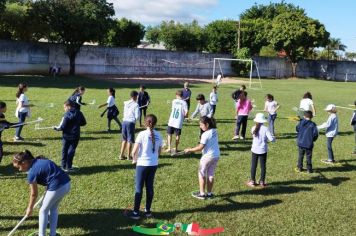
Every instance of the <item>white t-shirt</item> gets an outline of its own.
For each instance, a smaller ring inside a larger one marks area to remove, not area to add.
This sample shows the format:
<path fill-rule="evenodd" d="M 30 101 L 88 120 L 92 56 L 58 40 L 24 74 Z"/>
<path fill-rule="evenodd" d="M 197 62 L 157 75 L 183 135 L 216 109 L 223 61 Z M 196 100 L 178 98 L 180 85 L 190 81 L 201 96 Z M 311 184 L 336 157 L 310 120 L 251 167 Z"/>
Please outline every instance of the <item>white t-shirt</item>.
<path fill-rule="evenodd" d="M 211 92 L 210 95 L 210 104 L 212 105 L 216 105 L 218 101 L 218 97 L 217 93 Z"/>
<path fill-rule="evenodd" d="M 27 96 L 25 94 L 21 94 L 19 98 L 17 99 L 18 107 L 19 107 L 18 111 L 21 112 L 28 112 L 29 110 L 29 108 L 27 107 L 20 107 L 22 102 L 23 105 L 29 105 L 29 101 Z"/>
<path fill-rule="evenodd" d="M 137 166 L 157 166 L 158 164 L 158 158 L 159 152 L 158 154 L 159 149 L 162 145 L 162 139 L 160 133 L 153 129 L 155 141 L 155 150 L 154 152 L 152 151 L 153 145 L 151 137 L 151 133 L 149 129 L 146 130 L 142 131 L 138 134 L 135 143 L 139 144 L 139 149 L 137 162 Z"/>
<path fill-rule="evenodd" d="M 201 138 L 200 143 L 204 145 L 204 147 L 202 151 L 202 158 L 206 158 L 204 157 L 211 158 L 217 158 L 217 160 L 220 156 L 220 152 L 218 140 L 218 136 L 217 129 L 209 129 L 202 134 Z"/>
<path fill-rule="evenodd" d="M 136 121 L 139 117 L 139 107 L 137 103 L 131 99 L 132 100 L 125 101 L 124 104 L 124 112 L 123 121 L 132 122 L 130 123 L 135 123 Z"/>
<path fill-rule="evenodd" d="M 272 115 L 276 114 L 276 109 L 278 105 L 279 104 L 275 101 L 266 101 L 265 104 L 265 109 L 268 113 Z"/>
<path fill-rule="evenodd" d="M 108 97 L 107 102 L 107 107 L 111 107 L 115 105 L 115 99 L 112 95 Z"/>
<path fill-rule="evenodd" d="M 169 119 L 168 126 L 173 127 L 177 129 L 182 129 L 184 119 L 185 115 L 187 112 L 188 111 L 187 104 L 184 100 L 178 99 L 174 99 L 172 102 L 172 107 L 171 114 Z"/>
<path fill-rule="evenodd" d="M 305 111 L 312 111 L 313 100 L 312 102 L 312 100 L 308 98 L 305 98 L 301 100 L 300 103 L 300 107 L 299 105 L 300 109 L 301 109 Z"/>

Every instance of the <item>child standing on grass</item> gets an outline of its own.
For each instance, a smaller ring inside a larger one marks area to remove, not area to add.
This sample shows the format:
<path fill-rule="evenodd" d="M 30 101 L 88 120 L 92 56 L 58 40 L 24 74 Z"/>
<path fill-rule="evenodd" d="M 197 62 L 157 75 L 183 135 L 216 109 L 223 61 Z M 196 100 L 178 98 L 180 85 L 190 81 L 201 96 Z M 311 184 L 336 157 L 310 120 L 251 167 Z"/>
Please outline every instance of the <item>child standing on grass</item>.
<path fill-rule="evenodd" d="M 300 101 L 300 105 L 299 107 L 301 111 L 301 115 L 299 116 L 302 116 L 304 111 L 311 111 L 313 116 L 317 115 L 316 114 L 316 110 L 312 99 L 312 94 L 310 92 L 306 92 L 303 96 L 302 100 Z"/>
<path fill-rule="evenodd" d="M 199 192 L 192 193 L 192 196 L 199 199 L 213 198 L 214 196 L 212 191 L 214 182 L 214 175 L 216 167 L 220 157 L 220 153 L 217 128 L 214 118 L 204 116 L 200 118 L 199 126 L 203 131 L 199 145 L 193 148 L 188 148 L 184 150 L 185 153 L 189 153 L 193 152 L 202 151 L 202 155 L 198 171 L 199 185 Z"/>
<path fill-rule="evenodd" d="M 187 104 L 186 103 L 182 98 L 183 91 L 179 89 L 176 93 L 176 98 L 172 102 L 171 114 L 169 118 L 167 130 L 167 144 L 168 146 L 165 152 L 168 152 L 172 154 L 171 142 L 173 133 L 175 133 L 176 137 L 175 142 L 175 152 L 178 152 L 178 146 L 182 129 L 184 118 L 187 116 L 188 112 Z"/>
<path fill-rule="evenodd" d="M 248 116 L 253 107 L 251 102 L 247 97 L 247 93 L 248 92 L 244 91 L 240 93 L 239 99 L 236 104 L 236 114 L 237 118 L 236 123 L 235 136 L 231 139 L 234 140 L 241 139 L 245 139 L 246 133 L 247 124 Z M 240 128 L 242 124 L 241 135 L 240 137 Z"/>
<path fill-rule="evenodd" d="M 4 113 L 7 111 L 7 107 L 5 102 L 0 101 L 0 165 L 4 154 L 3 151 L 3 143 L 1 138 L 3 130 L 6 129 L 10 128 L 11 125 L 15 125 L 17 123 L 11 123 L 6 120 L 5 117 Z"/>
<path fill-rule="evenodd" d="M 191 90 L 189 88 L 189 82 L 185 82 L 184 85 L 182 98 L 187 104 L 188 112 L 189 114 L 190 105 L 190 101 L 192 94 Z"/>
<path fill-rule="evenodd" d="M 72 103 L 72 108 L 74 108 L 80 110 L 80 108 L 82 105 L 86 105 L 86 103 L 82 102 L 82 96 L 84 95 L 85 91 L 85 87 L 81 86 L 80 86 L 78 87 L 77 87 L 71 96 L 68 100 L 69 101 Z"/>
<path fill-rule="evenodd" d="M 350 154 L 356 155 L 356 100 L 354 101 L 355 109 L 351 119 L 350 125 L 353 126 L 354 129 L 355 141 L 354 151 Z"/>
<path fill-rule="evenodd" d="M 28 85 L 24 83 L 20 83 L 18 86 L 18 90 L 16 94 L 16 102 L 17 106 L 15 114 L 18 119 L 19 119 L 19 123 L 24 123 L 26 119 L 26 117 L 30 117 L 31 116 L 31 112 L 30 107 L 34 106 L 30 104 L 28 98 L 25 94 L 28 90 Z M 23 126 L 18 126 L 16 129 L 16 133 L 14 139 L 15 143 L 17 141 L 24 141 L 24 139 L 21 135 L 22 130 Z"/>
<path fill-rule="evenodd" d="M 135 191 L 134 211 L 129 214 L 129 218 L 137 220 L 140 218 L 139 211 L 140 206 L 141 202 L 143 189 L 144 185 L 146 186 L 146 205 L 144 214 L 146 218 L 152 217 L 151 208 L 152 203 L 154 195 L 154 179 L 155 175 L 158 165 L 158 158 L 161 152 L 162 140 L 160 133 L 154 129 L 154 128 L 157 123 L 157 118 L 154 114 L 150 114 L 145 117 L 144 122 L 146 130 L 140 132 L 137 137 L 132 151 L 133 164 L 136 164 Z"/>
<path fill-rule="evenodd" d="M 58 219 L 58 207 L 61 200 L 70 192 L 70 177 L 53 162 L 43 157 L 44 156 L 33 157 L 30 151 L 26 150 L 15 155 L 13 159 L 13 166 L 22 172 L 27 172 L 27 180 L 30 186 L 30 200 L 26 212 L 26 216 L 29 217 L 33 214 L 33 210 L 38 194 L 38 185 L 46 186 L 46 191 L 42 201 L 42 204 L 39 211 L 39 231 L 37 235 L 42 236 L 47 235 L 46 230 L 49 224 L 50 230 L 50 235 L 53 236 L 57 235 L 56 231 Z"/>
<path fill-rule="evenodd" d="M 276 111 L 278 110 L 280 106 L 278 104 L 274 99 L 274 96 L 270 94 L 267 94 L 265 99 L 266 99 L 264 111 L 268 113 L 269 130 L 273 136 L 275 135 L 274 128 L 274 123 L 277 116 L 277 115 Z"/>
<path fill-rule="evenodd" d="M 319 129 L 326 129 L 325 133 L 327 140 L 328 159 L 326 160 L 321 160 L 322 162 L 327 164 L 331 164 L 335 163 L 335 161 L 332 147 L 332 143 L 335 137 L 337 136 L 338 132 L 338 118 L 336 114 L 337 113 L 335 104 L 329 104 L 325 109 L 329 114 L 328 121 L 317 127 Z"/>
<path fill-rule="evenodd" d="M 202 117 L 206 116 L 210 118 L 213 116 L 213 110 L 210 104 L 210 103 L 205 100 L 205 96 L 202 94 L 198 94 L 196 98 L 196 99 L 198 102 L 196 109 L 193 113 L 190 118 L 191 119 L 195 118 L 198 114 Z M 199 137 L 200 139 L 201 135 L 204 131 L 201 129 L 200 128 L 200 133 Z"/>
<path fill-rule="evenodd" d="M 251 150 L 252 154 L 251 165 L 251 176 L 250 180 L 247 184 L 248 186 L 253 187 L 257 185 L 255 175 L 256 177 L 256 172 L 258 161 L 260 161 L 261 171 L 261 176 L 258 184 L 262 187 L 266 187 L 267 185 L 265 180 L 266 174 L 266 168 L 267 154 L 268 148 L 267 141 L 274 142 L 275 140 L 269 129 L 262 124 L 268 121 L 265 118 L 263 113 L 257 113 L 254 120 L 255 124 L 251 131 L 253 136 L 253 141 Z"/>
<path fill-rule="evenodd" d="M 119 160 L 125 160 L 124 153 L 127 148 L 127 159 L 131 160 L 132 158 L 130 155 L 131 150 L 131 146 L 135 141 L 135 125 L 136 121 L 139 117 L 139 107 L 137 103 L 138 93 L 137 91 L 131 91 L 130 95 L 131 99 L 127 101 L 124 102 L 124 113 L 122 127 L 122 143 L 119 158 Z"/>
<path fill-rule="evenodd" d="M 105 106 L 107 106 L 107 110 L 108 128 L 108 132 L 111 132 L 111 121 L 113 120 L 118 124 L 120 128 L 119 132 L 121 132 L 122 128 L 121 122 L 120 121 L 118 117 L 119 113 L 119 111 L 115 103 L 115 94 L 116 92 L 114 88 L 110 88 L 106 90 L 109 96 L 106 103 L 99 106 L 98 107 L 99 109 Z M 105 113 L 105 110 L 104 113 L 102 115 Z"/>
<path fill-rule="evenodd" d="M 307 172 L 309 173 L 313 173 L 312 164 L 312 155 L 314 144 L 318 137 L 318 131 L 317 127 L 315 123 L 311 121 L 313 114 L 311 111 L 305 111 L 304 114 L 304 119 L 300 120 L 299 124 L 296 126 L 297 136 L 297 141 L 298 151 L 299 153 L 297 167 L 295 171 L 300 172 L 304 171 L 303 166 L 303 160 L 305 154 L 306 156 L 307 168 Z"/>
<path fill-rule="evenodd" d="M 80 137 L 80 127 L 86 125 L 86 121 L 82 113 L 79 109 L 74 108 L 72 102 L 66 101 L 63 106 L 65 113 L 59 126 L 53 129 L 57 131 L 62 131 L 62 156 L 61 165 L 63 170 L 67 172 L 71 172 L 75 170 L 72 165 L 76 149 L 78 145 Z"/>
<path fill-rule="evenodd" d="M 150 103 L 150 97 L 146 90 L 146 88 L 144 85 L 140 85 L 138 96 L 138 100 L 137 101 L 140 111 L 140 118 L 139 116 L 140 127 L 142 127 L 142 114 L 145 118 L 148 106 Z"/>
<path fill-rule="evenodd" d="M 210 94 L 210 104 L 212 108 L 213 111 L 212 116 L 216 115 L 215 114 L 216 109 L 216 105 L 218 101 L 217 86 L 213 86 L 212 92 Z"/>

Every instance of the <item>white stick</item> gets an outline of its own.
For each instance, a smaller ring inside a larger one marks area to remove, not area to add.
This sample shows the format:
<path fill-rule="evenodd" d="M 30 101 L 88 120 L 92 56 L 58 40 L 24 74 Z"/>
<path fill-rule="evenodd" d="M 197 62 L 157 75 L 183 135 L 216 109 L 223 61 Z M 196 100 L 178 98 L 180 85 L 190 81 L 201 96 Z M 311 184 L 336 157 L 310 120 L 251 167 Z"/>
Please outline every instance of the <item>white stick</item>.
<path fill-rule="evenodd" d="M 93 98 L 92 102 L 89 103 L 89 105 L 94 105 L 96 102 L 95 98 L 94 100 Z"/>
<path fill-rule="evenodd" d="M 53 129 L 57 126 L 40 127 L 36 126 L 38 127 L 35 126 L 35 130 L 42 130 Z"/>
<path fill-rule="evenodd" d="M 10 126 L 10 128 L 12 128 L 25 125 L 36 123 L 42 122 L 44 119 L 40 117 L 38 119 L 33 121 L 21 123 Z"/>
<path fill-rule="evenodd" d="M 346 107 L 338 106 L 334 106 L 336 107 L 344 109 L 352 110 L 356 110 L 355 109 Z"/>
<path fill-rule="evenodd" d="M 12 232 L 11 230 L 7 236 L 10 236 L 14 234 L 16 230 L 20 227 L 27 218 L 29 216 L 25 215 L 18 223 L 13 229 Z M 44 197 L 44 194 L 36 203 L 34 206 L 35 209 L 39 204 L 41 204 Z"/>
<path fill-rule="evenodd" d="M 143 108 L 148 106 L 149 104 L 147 102 L 147 104 L 139 107 L 139 109 Z"/>
<path fill-rule="evenodd" d="M 183 151 L 181 151 L 179 152 L 174 153 L 170 156 L 180 156 L 185 154 L 185 152 Z"/>

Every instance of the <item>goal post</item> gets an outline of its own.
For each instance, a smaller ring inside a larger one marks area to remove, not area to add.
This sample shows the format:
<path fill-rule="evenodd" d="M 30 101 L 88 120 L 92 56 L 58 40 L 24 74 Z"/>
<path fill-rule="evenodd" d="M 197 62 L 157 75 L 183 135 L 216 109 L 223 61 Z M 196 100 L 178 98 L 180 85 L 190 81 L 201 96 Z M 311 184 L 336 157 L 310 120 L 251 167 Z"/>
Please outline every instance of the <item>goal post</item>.
<path fill-rule="evenodd" d="M 255 61 L 251 59 L 242 59 L 224 58 L 214 58 L 213 63 L 213 72 L 212 77 L 213 81 L 215 79 L 216 71 L 220 71 L 217 73 L 220 74 L 223 79 L 224 77 L 224 73 L 220 62 L 223 61 L 235 61 L 244 63 L 248 63 L 250 64 L 249 79 L 249 89 L 250 87 L 251 89 L 253 81 L 252 83 L 253 71 L 255 65 L 257 75 L 258 77 L 258 83 L 260 84 L 260 88 L 262 89 L 262 85 L 260 75 L 258 66 L 256 61 Z"/>

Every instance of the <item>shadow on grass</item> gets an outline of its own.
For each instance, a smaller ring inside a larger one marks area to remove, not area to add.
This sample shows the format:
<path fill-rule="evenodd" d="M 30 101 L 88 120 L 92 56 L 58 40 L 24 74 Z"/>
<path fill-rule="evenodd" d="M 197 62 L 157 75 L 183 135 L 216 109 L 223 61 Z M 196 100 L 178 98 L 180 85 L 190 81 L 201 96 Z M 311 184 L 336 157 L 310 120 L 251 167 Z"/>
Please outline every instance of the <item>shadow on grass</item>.
<path fill-rule="evenodd" d="M 226 124 L 227 123 L 236 123 L 236 119 L 218 119 L 216 120 L 217 124 L 222 123 Z"/>
<path fill-rule="evenodd" d="M 293 132 L 295 133 L 282 133 L 277 135 L 276 137 L 277 141 L 279 139 L 296 139 L 297 137 L 297 133 Z"/>
<path fill-rule="evenodd" d="M 303 180 L 295 180 L 280 182 L 274 182 L 269 184 L 272 186 L 279 186 L 288 185 L 286 186 L 299 184 L 301 185 L 312 184 L 329 184 L 333 186 L 338 186 L 343 182 L 350 180 L 350 178 L 346 177 L 339 177 L 329 178 L 325 177 L 322 173 L 318 173 L 321 175 L 317 176 L 314 176 L 309 179 Z"/>
<path fill-rule="evenodd" d="M 0 180 L 3 179 L 21 179 L 26 178 L 26 174 L 21 172 L 20 172 L 14 168 L 12 164 L 5 165 L 7 166 L 0 165 Z"/>
<path fill-rule="evenodd" d="M 80 141 L 78 142 L 86 141 L 90 141 L 104 139 L 111 139 L 111 138 L 106 136 L 103 136 L 99 137 L 80 137 Z M 42 137 L 38 139 L 45 140 L 62 140 L 62 137 Z"/>
<path fill-rule="evenodd" d="M 172 219 L 176 217 L 176 215 L 183 214 L 190 214 L 200 212 L 206 213 L 213 212 L 217 212 L 221 213 L 238 211 L 249 210 L 254 210 L 262 208 L 268 207 L 282 203 L 284 201 L 277 199 L 265 200 L 265 201 L 254 203 L 252 202 L 240 203 L 227 198 L 228 204 L 223 204 L 219 205 L 215 203 L 210 204 L 203 207 L 193 208 L 189 209 L 179 210 L 163 212 L 159 212 L 155 213 L 155 218 L 167 220 Z"/>
<path fill-rule="evenodd" d="M 235 141 L 223 141 L 219 142 L 220 150 L 221 151 L 247 151 L 251 149 L 252 141 L 250 140 L 237 140 Z"/>
<path fill-rule="evenodd" d="M 6 145 L 11 145 L 22 146 L 26 145 L 31 146 L 42 147 L 46 146 L 45 144 L 38 142 L 30 142 L 26 141 L 22 142 L 12 142 L 4 141 L 3 143 Z"/>
<path fill-rule="evenodd" d="M 338 132 L 338 135 L 341 136 L 348 136 L 354 134 L 354 131 L 347 131 L 345 132 Z"/>
<path fill-rule="evenodd" d="M 78 171 L 69 173 L 71 176 L 80 175 L 91 175 L 101 173 L 118 172 L 116 171 L 132 169 L 133 170 L 135 169 L 135 165 L 131 164 L 131 162 L 129 163 L 113 165 L 90 166 L 84 167 L 80 167 Z M 173 164 L 167 163 L 163 163 L 158 165 L 158 169 L 163 168 L 167 166 L 171 166 Z"/>
<path fill-rule="evenodd" d="M 329 166 L 325 168 L 315 168 L 314 170 L 317 172 L 349 172 L 356 171 L 356 167 L 355 165 L 351 165 L 346 162 L 343 163 L 346 163 L 340 166 L 336 165 L 332 166 Z"/>
<path fill-rule="evenodd" d="M 149 89 L 166 89 L 172 88 L 176 89 L 183 88 L 183 80 L 179 80 L 173 81 L 169 83 L 163 83 L 151 82 L 147 80 L 143 82 L 136 79 L 122 79 L 118 80 L 100 79 L 96 79 L 88 77 L 82 76 L 58 76 L 55 78 L 48 76 L 37 75 L 19 76 L 13 75 L 9 76 L 1 75 L 0 78 L 0 87 L 13 87 L 14 89 L 19 85 L 17 84 L 25 82 L 32 87 L 43 88 L 67 88 L 74 89 L 80 85 L 87 87 L 85 88 L 102 89 L 106 89 L 109 87 L 117 88 L 120 84 L 125 84 L 125 88 L 129 88 L 133 89 L 138 90 L 140 84 L 143 83 L 150 86 L 145 86 Z M 190 86 L 194 88 L 194 85 Z"/>

